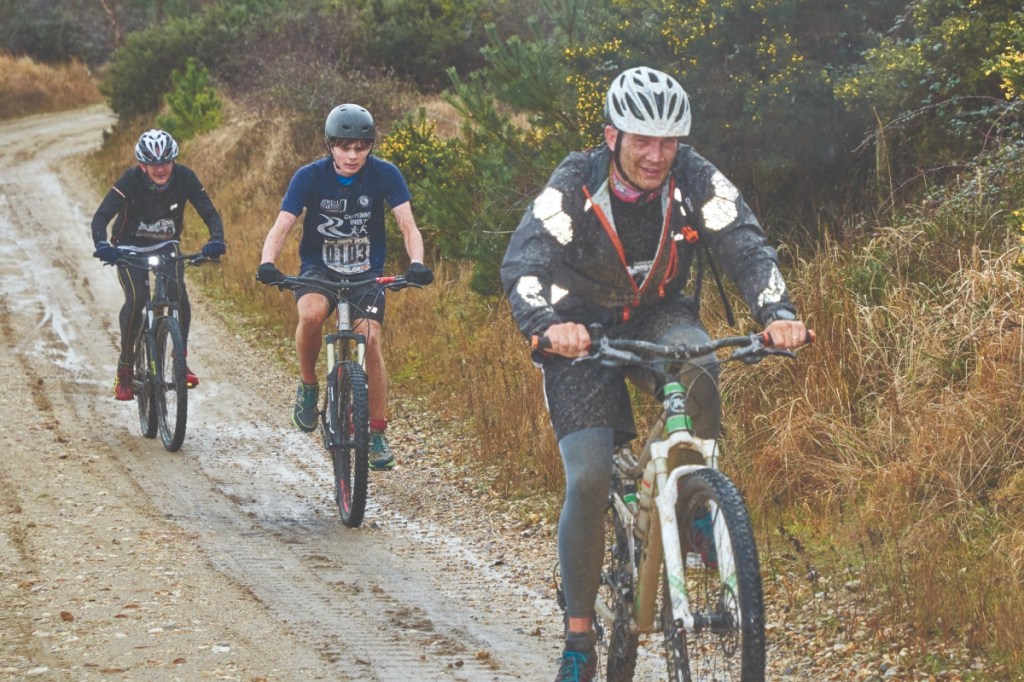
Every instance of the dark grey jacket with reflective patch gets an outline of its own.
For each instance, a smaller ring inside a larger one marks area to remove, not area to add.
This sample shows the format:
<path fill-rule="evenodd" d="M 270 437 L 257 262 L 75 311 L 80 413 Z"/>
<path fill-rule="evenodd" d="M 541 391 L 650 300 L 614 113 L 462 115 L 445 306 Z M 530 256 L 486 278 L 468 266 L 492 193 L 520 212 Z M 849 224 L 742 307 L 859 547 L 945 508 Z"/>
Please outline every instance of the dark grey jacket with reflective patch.
<path fill-rule="evenodd" d="M 527 210 L 510 241 L 501 268 L 502 284 L 512 306 L 512 315 L 525 336 L 541 333 L 553 324 L 570 321 L 586 324 L 597 322 L 609 326 L 628 319 L 635 310 L 670 297 L 683 296 L 702 240 L 717 263 L 738 288 L 758 322 L 766 324 L 777 310 L 793 311 L 775 254 L 757 220 L 735 186 L 709 162 L 689 146 L 680 144 L 674 165 L 662 193 L 663 217 L 662 235 L 651 271 L 638 287 L 628 272 L 612 216 L 608 172 L 611 154 L 606 145 L 568 155 L 556 169 L 544 189 Z"/>

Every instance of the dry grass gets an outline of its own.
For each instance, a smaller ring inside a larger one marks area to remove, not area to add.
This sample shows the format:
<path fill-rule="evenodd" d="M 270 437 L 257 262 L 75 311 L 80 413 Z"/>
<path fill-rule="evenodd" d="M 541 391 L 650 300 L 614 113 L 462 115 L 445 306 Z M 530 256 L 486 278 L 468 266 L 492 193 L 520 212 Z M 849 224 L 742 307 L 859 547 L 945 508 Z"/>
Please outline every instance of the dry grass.
<path fill-rule="evenodd" d="M 858 245 L 826 245 L 810 259 L 796 259 L 787 276 L 800 307 L 818 332 L 819 344 L 801 352 L 799 362 L 767 362 L 752 368 L 731 365 L 725 370 L 726 428 L 724 467 L 742 486 L 766 548 L 799 541 L 802 561 L 838 575 L 852 565 L 890 608 L 892 622 L 926 636 L 937 633 L 959 638 L 1020 665 L 1024 658 L 1024 507 L 1024 340 L 1020 308 L 1024 287 L 1012 267 L 1018 252 L 1010 245 L 993 252 L 943 241 L 943 226 L 925 219 L 877 232 L 874 241 Z M 474 438 L 451 457 L 477 462 L 495 473 L 493 488 L 517 495 L 538 495 L 558 506 L 563 474 L 543 402 L 539 377 L 502 301 L 480 299 L 468 291 L 466 267 L 440 259 L 436 285 L 390 297 L 385 347 L 393 391 L 433 396 L 438 416 L 463 426 Z M 202 268 L 189 275 L 203 283 L 250 341 L 277 346 L 284 362 L 293 364 L 294 309 L 290 297 L 253 281 L 260 250 L 292 171 L 309 159 L 310 135 L 285 115 L 229 111 L 229 124 L 187 143 L 182 160 L 198 172 L 225 217 L 230 251 L 219 269 Z M 139 125 L 112 138 L 110 149 L 92 160 L 108 182 L 126 165 Z M 710 289 L 704 304 L 711 333 L 729 333 Z M 206 236 L 193 214 L 187 242 L 197 247 Z M 295 271 L 295 248 L 280 267 Z M 642 420 L 655 408 L 647 401 L 637 415 Z M 398 258 L 388 270 L 404 270 L 404 258 Z M 869 285 L 858 273 L 876 273 Z"/>
<path fill-rule="evenodd" d="M 55 66 L 38 63 L 27 57 L 15 57 L 0 53 L 0 120 L 40 113 L 71 109 L 102 101 L 92 74 L 86 66 L 79 62 Z"/>
<path fill-rule="evenodd" d="M 439 408 L 454 418 L 467 422 L 478 444 L 478 451 L 461 453 L 463 458 L 481 461 L 497 473 L 495 488 L 523 493 L 558 490 L 562 483 L 562 469 L 543 399 L 540 371 L 531 365 L 527 344 L 513 324 L 504 301 L 483 302 L 468 290 L 469 267 L 441 263 L 437 285 L 417 291 L 404 292 L 389 299 L 389 317 L 396 322 L 386 326 L 386 345 L 399 368 L 397 378 L 410 389 L 431 394 Z"/>
<path fill-rule="evenodd" d="M 757 382 L 735 377 L 729 386 L 731 415 L 761 415 L 734 421 L 728 444 L 740 461 L 736 473 L 765 532 L 780 523 L 802 528 L 805 540 L 843 549 L 814 560 L 832 562 L 833 569 L 859 565 L 871 583 L 889 598 L 894 622 L 911 624 L 922 637 L 937 633 L 965 638 L 972 646 L 1001 652 L 1019 665 L 1024 661 L 1024 622 L 1014 616 L 1024 608 L 1024 472 L 1024 342 L 1020 301 L 1024 299 L 1024 285 L 1012 266 L 1018 254 L 1011 244 L 989 254 L 976 247 L 960 254 L 955 268 L 938 262 L 929 270 L 953 272 L 944 282 L 925 283 L 905 274 L 926 269 L 933 244 L 926 231 L 903 228 L 886 232 L 862 251 L 827 250 L 798 268 L 789 280 L 797 284 L 797 297 L 819 333 L 819 345 L 804 352 L 800 363 L 771 370 Z M 880 301 L 868 303 L 849 288 L 849 274 L 860 258 L 881 248 L 893 255 Z M 941 257 L 957 260 L 956 250 Z"/>

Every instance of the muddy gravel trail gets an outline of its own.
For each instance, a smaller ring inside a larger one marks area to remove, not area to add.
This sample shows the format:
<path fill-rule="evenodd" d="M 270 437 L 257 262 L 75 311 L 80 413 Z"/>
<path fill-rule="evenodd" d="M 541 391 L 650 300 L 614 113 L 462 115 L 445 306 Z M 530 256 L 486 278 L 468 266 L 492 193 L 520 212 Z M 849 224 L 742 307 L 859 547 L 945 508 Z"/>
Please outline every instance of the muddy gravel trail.
<path fill-rule="evenodd" d="M 315 434 L 296 433 L 289 420 L 295 381 L 274 362 L 269 351 L 252 346 L 191 288 L 194 311 L 189 363 L 203 381 L 189 394 L 187 435 L 181 451 L 173 454 L 140 435 L 135 404 L 114 402 L 111 390 L 118 348 L 117 312 L 123 299 L 113 270 L 93 259 L 89 222 L 100 198 L 82 171 L 79 156 L 98 146 L 113 120 L 105 107 L 0 122 L 0 555 L 0 680 L 241 680 L 249 681 L 352 680 L 381 682 L 551 680 L 561 646 L 561 623 L 550 578 L 555 560 L 554 529 L 523 500 L 506 499 L 480 480 L 467 458 L 450 455 L 468 446 L 456 424 L 434 416 L 443 407 L 392 394 L 389 432 L 400 466 L 372 478 L 367 520 L 356 530 L 343 528 L 334 507 L 330 465 Z M 781 548 L 762 556 L 768 615 L 768 679 L 802 681 L 960 681 L 989 667 L 959 643 L 925 641 L 901 627 L 882 626 L 886 602 L 858 589 L 855 574 L 817 575 Z M 637 681 L 665 679 L 656 637 L 641 643 Z M 937 674 L 932 670 L 939 655 L 950 664 Z"/>
<path fill-rule="evenodd" d="M 115 314 L 122 301 L 114 270 L 93 259 L 88 223 L 99 200 L 73 158 L 97 146 L 113 119 L 105 108 L 95 108 L 0 123 L 0 334 L 5 351 L 0 362 L 0 679 L 87 680 L 531 680 L 547 678 L 559 650 L 558 617 L 546 590 L 521 579 L 515 561 L 501 561 L 415 514 L 413 509 L 452 501 L 426 483 L 415 501 L 394 482 L 372 481 L 373 495 L 364 529 L 345 529 L 335 517 L 328 466 L 315 435 L 294 432 L 286 413 L 291 381 L 216 319 L 195 292 L 190 364 L 203 381 L 189 396 L 188 432 L 182 451 L 172 454 L 140 435 L 134 403 L 117 403 L 110 394 L 119 341 Z M 427 450 L 432 446 L 407 433 L 405 441 Z"/>

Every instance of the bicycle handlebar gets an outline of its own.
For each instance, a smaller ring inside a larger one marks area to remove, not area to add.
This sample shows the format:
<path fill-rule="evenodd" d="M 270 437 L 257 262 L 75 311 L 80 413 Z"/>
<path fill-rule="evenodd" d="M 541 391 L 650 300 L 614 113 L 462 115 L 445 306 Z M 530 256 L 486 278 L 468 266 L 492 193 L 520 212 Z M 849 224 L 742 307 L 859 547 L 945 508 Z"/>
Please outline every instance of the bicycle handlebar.
<path fill-rule="evenodd" d="M 714 354 L 720 349 L 732 347 L 736 349 L 728 357 L 718 360 L 719 364 L 736 360 L 751 364 L 758 363 L 764 356 L 779 355 L 793 358 L 796 354 L 789 350 L 773 348 L 768 332 L 755 333 L 743 336 L 722 337 L 703 344 L 663 345 L 641 340 L 607 337 L 600 325 L 592 325 L 589 329 L 591 336 L 590 354 L 574 361 L 598 361 L 608 366 L 636 365 L 650 367 L 662 360 L 683 361 Z M 550 340 L 544 336 L 535 335 L 530 339 L 533 350 L 544 351 L 550 348 Z M 817 339 L 812 329 L 807 331 L 805 345 L 812 344 Z"/>
<path fill-rule="evenodd" d="M 408 287 L 422 288 L 420 285 L 410 282 L 403 276 L 377 276 L 354 279 L 333 280 L 314 276 L 290 276 L 286 275 L 282 281 L 270 284 L 282 290 L 294 290 L 307 287 L 316 289 L 330 297 L 339 298 L 343 293 L 371 285 L 378 285 L 390 290 L 398 290 Z"/>
<path fill-rule="evenodd" d="M 164 254 L 151 254 L 143 252 L 136 252 L 128 253 L 122 252 L 116 261 L 104 265 L 123 265 L 143 269 L 154 268 L 161 265 L 185 260 L 187 265 L 196 266 L 205 263 L 220 264 L 220 259 L 207 257 L 200 252 L 176 255 Z"/>

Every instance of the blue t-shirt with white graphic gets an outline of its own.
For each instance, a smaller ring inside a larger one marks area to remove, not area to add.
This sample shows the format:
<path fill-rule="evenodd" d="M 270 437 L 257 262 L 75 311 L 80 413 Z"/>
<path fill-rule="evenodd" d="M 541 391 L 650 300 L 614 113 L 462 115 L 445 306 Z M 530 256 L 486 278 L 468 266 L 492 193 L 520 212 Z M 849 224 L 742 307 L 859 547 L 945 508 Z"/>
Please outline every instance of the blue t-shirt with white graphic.
<path fill-rule="evenodd" d="M 300 168 L 292 178 L 280 209 L 297 216 L 305 213 L 299 250 L 302 266 L 321 265 L 346 276 L 369 272 L 382 275 L 386 253 L 385 226 L 385 202 L 392 208 L 412 200 L 408 187 L 397 166 L 371 155 L 364 166 L 347 185 L 340 182 L 331 158 L 327 156 Z"/>

